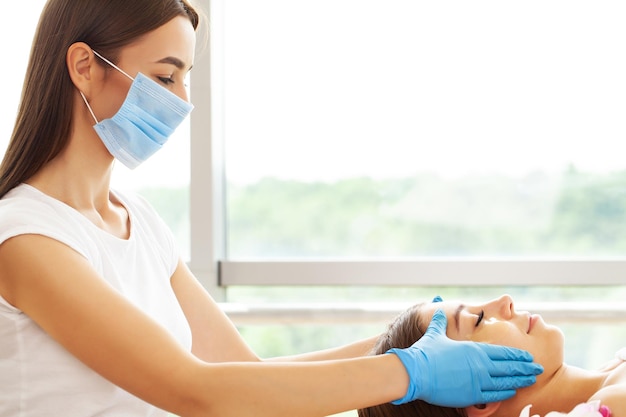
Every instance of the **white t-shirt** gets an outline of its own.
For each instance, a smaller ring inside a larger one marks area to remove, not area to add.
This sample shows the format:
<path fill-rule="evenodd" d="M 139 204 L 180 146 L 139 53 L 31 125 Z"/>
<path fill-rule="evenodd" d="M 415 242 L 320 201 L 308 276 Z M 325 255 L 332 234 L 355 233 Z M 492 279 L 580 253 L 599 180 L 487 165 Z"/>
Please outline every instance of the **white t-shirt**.
<path fill-rule="evenodd" d="M 170 284 L 170 279 L 176 267 L 179 256 L 173 237 L 164 223 L 147 203 L 138 197 L 113 193 L 126 208 L 130 218 L 130 236 L 128 240 L 119 239 L 97 227 L 76 210 L 28 185 L 22 184 L 0 199 L 0 244 L 12 237 L 23 234 L 36 234 L 48 236 L 65 244 L 86 258 L 102 278 L 171 333 L 186 349 L 191 350 L 191 331 Z M 33 417 L 52 416 L 75 417 L 112 417 L 167 416 L 168 414 L 139 399 L 111 383 L 80 362 L 51 338 L 25 314 L 12 306 L 0 296 L 0 417 Z"/>

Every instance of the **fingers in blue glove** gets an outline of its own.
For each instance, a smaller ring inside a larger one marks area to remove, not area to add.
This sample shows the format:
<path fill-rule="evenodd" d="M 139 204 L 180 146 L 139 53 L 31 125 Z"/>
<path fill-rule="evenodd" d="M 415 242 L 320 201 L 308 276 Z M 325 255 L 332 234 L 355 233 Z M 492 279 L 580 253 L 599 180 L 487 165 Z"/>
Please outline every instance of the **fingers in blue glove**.
<path fill-rule="evenodd" d="M 526 351 L 515 348 L 496 345 L 491 345 L 482 343 L 478 343 L 484 352 L 488 355 L 490 359 L 495 360 L 508 360 L 521 361 L 532 362 L 533 358 L 531 354 Z"/>
<path fill-rule="evenodd" d="M 536 382 L 536 377 L 532 375 L 526 375 L 522 376 L 510 376 L 492 377 L 489 381 L 484 383 L 481 387 L 484 392 L 499 391 L 505 391 L 514 390 L 532 385 Z"/>
<path fill-rule="evenodd" d="M 433 303 L 442 302 L 443 300 L 441 296 L 438 295 L 434 297 L 432 301 Z"/>
<path fill-rule="evenodd" d="M 489 375 L 493 377 L 510 376 L 535 376 L 541 374 L 543 371 L 543 367 L 539 364 L 530 362 L 510 361 L 492 361 L 490 366 L 488 368 Z"/>
<path fill-rule="evenodd" d="M 506 400 L 514 396 L 516 392 L 515 390 L 505 390 L 501 391 L 495 391 L 483 392 L 483 399 L 485 403 L 498 402 Z"/>
<path fill-rule="evenodd" d="M 532 362 L 532 355 L 525 351 L 514 348 L 496 345 L 490 345 L 482 343 L 475 344 L 484 352 L 485 352 L 491 361 L 487 369 L 491 377 L 506 376 L 534 376 L 543 373 L 543 368 L 540 364 Z"/>

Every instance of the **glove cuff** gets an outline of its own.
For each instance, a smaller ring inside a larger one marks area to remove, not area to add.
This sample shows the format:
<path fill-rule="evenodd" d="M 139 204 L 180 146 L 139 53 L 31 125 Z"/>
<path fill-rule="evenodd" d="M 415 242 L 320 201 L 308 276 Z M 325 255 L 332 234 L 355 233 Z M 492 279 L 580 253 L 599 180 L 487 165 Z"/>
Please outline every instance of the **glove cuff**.
<path fill-rule="evenodd" d="M 385 353 L 388 354 L 395 354 L 401 361 L 407 372 L 409 379 L 409 385 L 405 396 L 399 399 L 390 402 L 395 405 L 399 405 L 416 400 L 421 389 L 421 388 L 417 386 L 418 375 L 413 375 L 417 372 L 416 365 L 415 356 L 410 354 L 404 349 L 392 348 Z"/>

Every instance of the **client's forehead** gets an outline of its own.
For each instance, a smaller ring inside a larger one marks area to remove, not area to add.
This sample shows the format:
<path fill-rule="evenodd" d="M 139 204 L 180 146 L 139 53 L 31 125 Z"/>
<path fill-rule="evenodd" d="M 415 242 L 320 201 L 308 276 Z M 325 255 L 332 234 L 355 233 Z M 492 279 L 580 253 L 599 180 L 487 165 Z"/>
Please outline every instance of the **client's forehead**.
<path fill-rule="evenodd" d="M 420 310 L 420 315 L 418 323 L 420 330 L 425 331 L 428 326 L 432 320 L 432 318 L 436 310 L 440 309 L 446 314 L 448 321 L 448 327 L 453 326 L 454 314 L 462 304 L 458 301 L 442 301 L 437 303 L 429 302 L 424 304 Z"/>

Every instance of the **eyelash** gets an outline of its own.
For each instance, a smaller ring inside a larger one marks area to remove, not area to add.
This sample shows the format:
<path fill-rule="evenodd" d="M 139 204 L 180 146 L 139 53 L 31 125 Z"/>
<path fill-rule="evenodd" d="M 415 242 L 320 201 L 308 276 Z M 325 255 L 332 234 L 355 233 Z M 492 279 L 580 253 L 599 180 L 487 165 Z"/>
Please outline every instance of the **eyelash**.
<path fill-rule="evenodd" d="M 479 313 L 477 321 L 475 327 L 478 327 L 482 320 L 483 320 L 484 316 L 484 310 L 480 310 L 482 311 Z"/>
<path fill-rule="evenodd" d="M 158 77 L 160 81 L 164 83 L 166 85 L 173 84 L 174 82 L 173 78 L 169 77 Z"/>

